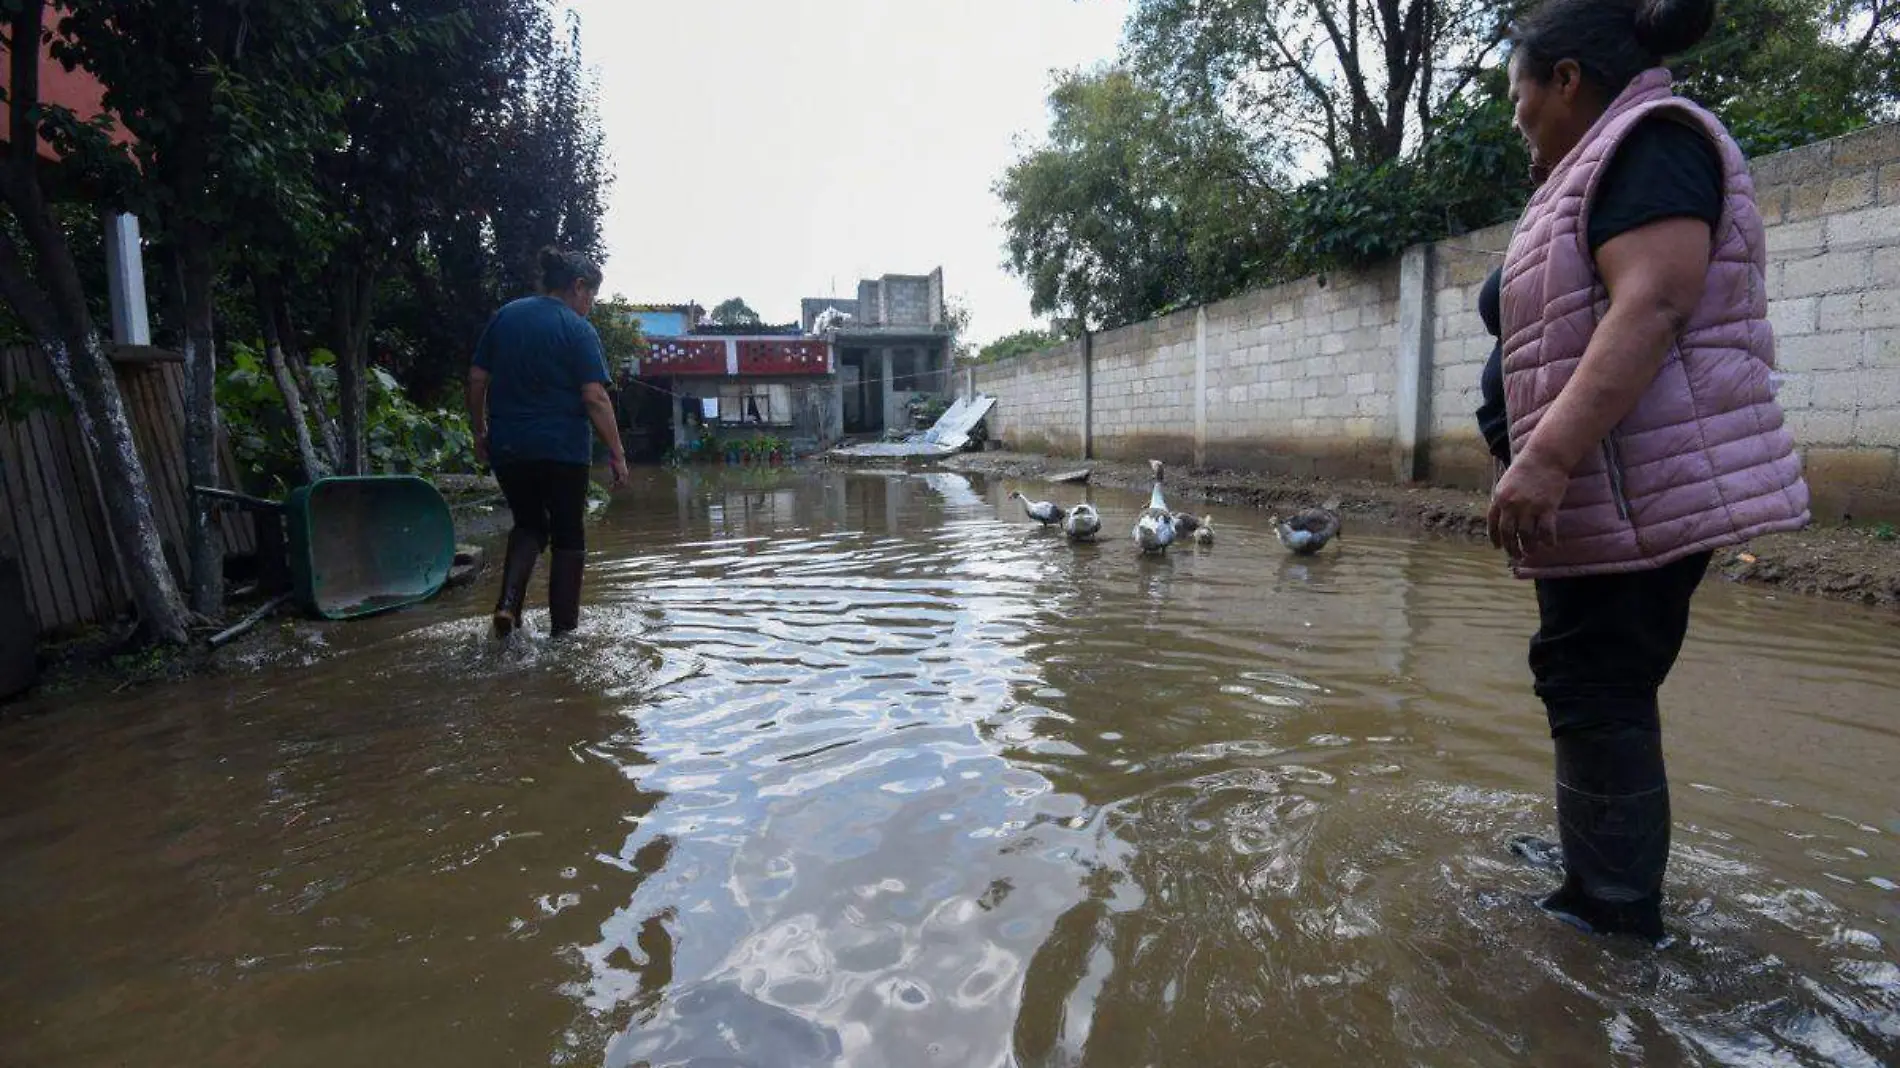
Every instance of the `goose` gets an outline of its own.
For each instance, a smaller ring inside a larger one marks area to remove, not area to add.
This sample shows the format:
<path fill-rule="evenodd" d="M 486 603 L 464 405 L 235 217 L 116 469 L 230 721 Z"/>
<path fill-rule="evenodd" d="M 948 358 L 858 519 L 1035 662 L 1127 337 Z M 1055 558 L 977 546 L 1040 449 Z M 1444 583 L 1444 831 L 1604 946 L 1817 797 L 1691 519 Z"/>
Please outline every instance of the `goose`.
<path fill-rule="evenodd" d="M 1197 521 L 1190 535 L 1192 542 L 1198 546 L 1212 546 L 1214 539 L 1214 533 L 1211 522 L 1211 515 L 1203 517 Z"/>
<path fill-rule="evenodd" d="M 1045 527 L 1061 523 L 1065 515 L 1064 510 L 1053 502 L 1047 501 L 1031 501 L 1020 492 L 1012 491 L 1008 498 L 1021 501 L 1024 511 L 1027 516 Z"/>
<path fill-rule="evenodd" d="M 1316 553 L 1337 536 L 1341 528 L 1340 518 L 1335 510 L 1338 506 L 1337 501 L 1329 501 L 1325 507 L 1304 510 L 1284 520 L 1276 518 L 1273 522 L 1280 540 L 1285 547 L 1296 554 L 1309 555 Z"/>
<path fill-rule="evenodd" d="M 1162 553 L 1175 539 L 1176 533 L 1175 518 L 1168 508 L 1163 498 L 1162 487 L 1164 468 L 1160 460 L 1149 460 L 1154 479 L 1149 506 L 1139 518 L 1133 532 L 1134 541 L 1143 553 Z"/>
<path fill-rule="evenodd" d="M 1079 503 L 1068 511 L 1063 521 L 1063 531 L 1073 541 L 1093 541 L 1101 528 L 1101 520 L 1098 512 L 1090 503 Z"/>

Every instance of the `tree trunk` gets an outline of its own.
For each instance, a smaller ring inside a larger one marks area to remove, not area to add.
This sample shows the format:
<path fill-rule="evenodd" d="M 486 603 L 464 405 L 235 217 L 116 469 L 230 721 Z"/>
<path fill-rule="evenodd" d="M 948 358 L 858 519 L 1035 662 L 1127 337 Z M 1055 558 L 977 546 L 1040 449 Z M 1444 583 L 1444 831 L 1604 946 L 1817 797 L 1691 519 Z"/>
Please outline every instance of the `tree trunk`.
<path fill-rule="evenodd" d="M 47 206 L 38 183 L 37 128 L 32 116 L 39 103 L 37 47 L 10 50 L 10 157 L 0 190 L 33 251 L 37 266 L 37 285 L 12 237 L 0 231 L 0 290 L 33 335 L 71 401 L 98 488 L 122 575 L 133 598 L 143 636 L 152 641 L 183 645 L 188 639 L 188 614 L 164 554 L 146 473 L 104 341 L 93 326 L 79 274 L 70 247 Z M 10 20 L 11 42 L 40 41 L 46 5 L 18 4 Z"/>
<path fill-rule="evenodd" d="M 328 468 L 333 471 L 341 470 L 343 450 L 336 422 L 329 413 L 324 395 L 311 374 L 292 322 L 287 300 L 280 286 L 275 293 L 275 306 L 270 310 L 286 362 L 301 392 L 310 415 L 322 438 Z"/>
<path fill-rule="evenodd" d="M 221 485 L 216 453 L 218 416 L 215 392 L 215 328 L 212 292 L 214 271 L 208 237 L 193 228 L 182 237 L 181 259 L 185 318 L 183 349 L 186 379 L 186 466 L 189 485 L 215 487 Z M 187 504 L 190 526 L 190 601 L 195 612 L 212 619 L 222 612 L 223 587 L 221 539 L 216 531 L 209 500 L 190 494 Z"/>
<path fill-rule="evenodd" d="M 370 303 L 374 277 L 372 268 L 356 265 L 336 273 L 332 295 L 332 335 L 336 350 L 344 457 L 343 468 L 348 474 L 368 474 L 366 391 L 367 357 Z"/>
<path fill-rule="evenodd" d="M 278 327 L 276 312 L 276 282 L 254 273 L 253 280 L 259 320 L 262 327 L 267 360 L 283 399 L 286 413 L 292 427 L 306 484 L 314 482 L 324 474 L 323 466 L 319 461 L 306 418 L 304 402 L 300 388 L 288 365 Z"/>

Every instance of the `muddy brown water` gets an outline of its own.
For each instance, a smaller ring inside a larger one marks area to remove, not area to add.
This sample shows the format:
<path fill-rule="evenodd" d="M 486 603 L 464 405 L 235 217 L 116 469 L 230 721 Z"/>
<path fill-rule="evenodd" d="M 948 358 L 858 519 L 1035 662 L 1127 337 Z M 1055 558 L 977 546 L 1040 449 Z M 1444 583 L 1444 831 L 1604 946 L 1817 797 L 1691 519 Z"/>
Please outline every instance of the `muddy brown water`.
<path fill-rule="evenodd" d="M 1000 481 L 785 471 L 734 475 L 649 472 L 593 527 L 587 618 L 574 640 L 494 650 L 482 632 L 487 586 L 359 624 L 296 624 L 291 655 L 225 676 L 111 698 L 51 700 L 0 727 L 0 1065 L 105 1065 L 1875 1065 L 1900 1063 L 1900 629 L 1892 616 L 1710 583 L 1665 703 L 1676 818 L 1669 919 L 1680 941 L 1661 953 L 1573 934 L 1525 904 L 1547 880 L 1501 848 L 1512 831 L 1549 829 L 1549 748 L 1522 663 L 1532 600 L 1480 547 L 1352 528 L 1338 552 L 1296 562 L 1279 550 L 1258 513 L 1216 510 L 1217 544 L 1143 561 L 1125 539 L 1140 498 L 1094 490 L 1112 538 L 1078 549 L 1025 524 Z"/>

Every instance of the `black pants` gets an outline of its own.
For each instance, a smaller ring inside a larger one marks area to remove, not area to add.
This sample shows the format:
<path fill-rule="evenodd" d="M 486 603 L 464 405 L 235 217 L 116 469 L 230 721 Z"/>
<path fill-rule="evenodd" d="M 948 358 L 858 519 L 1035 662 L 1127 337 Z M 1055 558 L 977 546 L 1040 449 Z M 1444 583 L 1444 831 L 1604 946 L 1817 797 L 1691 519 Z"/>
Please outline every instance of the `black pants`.
<path fill-rule="evenodd" d="M 543 544 L 550 544 L 554 550 L 585 550 L 584 520 L 590 471 L 588 465 L 547 461 L 506 461 L 495 465 L 495 474 L 511 511 L 515 527 L 536 534 Z"/>
<path fill-rule="evenodd" d="M 1679 655 L 1686 634 L 1691 600 L 1713 556 L 1704 552 L 1654 570 L 1536 581 L 1541 625 L 1529 648 L 1536 692 L 1545 704 L 1553 737 L 1623 728 L 1660 729 L 1657 694 Z"/>

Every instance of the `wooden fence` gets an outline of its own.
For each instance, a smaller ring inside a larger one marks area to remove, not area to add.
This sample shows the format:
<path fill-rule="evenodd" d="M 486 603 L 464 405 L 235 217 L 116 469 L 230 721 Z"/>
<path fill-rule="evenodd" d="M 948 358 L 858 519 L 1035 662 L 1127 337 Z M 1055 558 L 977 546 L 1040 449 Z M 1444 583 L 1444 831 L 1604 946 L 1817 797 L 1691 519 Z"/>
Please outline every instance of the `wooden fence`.
<path fill-rule="evenodd" d="M 46 634 L 119 618 L 130 601 L 113 540 L 103 514 L 101 493 L 114 491 L 97 483 L 76 420 L 65 408 L 63 391 L 37 347 L 0 348 L 0 567 L 10 559 L 18 568 L 39 634 Z M 166 555 L 180 583 L 187 580 L 189 514 L 184 442 L 184 368 L 179 355 L 151 349 L 122 349 L 113 361 L 148 478 Z M 226 556 L 255 552 L 255 533 L 247 516 L 226 513 L 217 528 Z M 226 441 L 219 442 L 224 485 L 237 487 L 237 470 Z"/>

